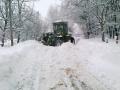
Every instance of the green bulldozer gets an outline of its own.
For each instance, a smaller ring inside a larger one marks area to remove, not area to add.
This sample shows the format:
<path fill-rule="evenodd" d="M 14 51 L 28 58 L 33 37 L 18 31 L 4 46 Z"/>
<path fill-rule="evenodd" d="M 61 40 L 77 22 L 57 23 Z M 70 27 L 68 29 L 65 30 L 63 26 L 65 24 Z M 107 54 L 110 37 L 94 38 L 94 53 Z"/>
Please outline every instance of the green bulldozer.
<path fill-rule="evenodd" d="M 54 22 L 53 25 L 53 32 L 45 33 L 42 35 L 42 40 L 41 41 L 44 45 L 51 46 L 60 46 L 62 43 L 70 41 L 71 43 L 75 43 L 75 41 L 71 34 L 68 34 L 68 23 L 66 22 Z"/>

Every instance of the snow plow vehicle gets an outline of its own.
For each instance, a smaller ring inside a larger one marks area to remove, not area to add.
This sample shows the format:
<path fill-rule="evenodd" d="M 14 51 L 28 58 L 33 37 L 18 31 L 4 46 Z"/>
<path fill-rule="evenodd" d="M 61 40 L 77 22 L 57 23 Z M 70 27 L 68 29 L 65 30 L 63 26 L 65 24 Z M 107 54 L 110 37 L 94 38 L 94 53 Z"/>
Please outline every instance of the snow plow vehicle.
<path fill-rule="evenodd" d="M 60 46 L 62 43 L 70 41 L 71 43 L 75 43 L 75 41 L 71 34 L 68 34 L 68 23 L 66 22 L 54 22 L 53 25 L 53 32 L 45 33 L 42 35 L 42 42 L 44 45 L 53 46 Z"/>

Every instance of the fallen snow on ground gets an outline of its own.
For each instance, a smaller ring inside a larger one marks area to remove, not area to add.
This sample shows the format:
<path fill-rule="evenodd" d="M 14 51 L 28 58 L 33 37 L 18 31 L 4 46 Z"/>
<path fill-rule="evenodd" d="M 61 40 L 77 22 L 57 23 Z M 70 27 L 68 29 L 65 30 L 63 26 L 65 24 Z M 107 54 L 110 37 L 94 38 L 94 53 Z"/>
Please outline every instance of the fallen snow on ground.
<path fill-rule="evenodd" d="M 0 48 L 0 90 L 120 90 L 120 54 L 119 56 L 120 50 L 120 46 L 112 43 L 108 43 L 108 44 L 93 40 L 81 40 L 75 45 L 74 45 L 70 43 L 66 43 L 59 47 L 51 47 L 45 46 L 36 41 L 27 41 L 19 44 L 13 47 L 5 48 Z"/>

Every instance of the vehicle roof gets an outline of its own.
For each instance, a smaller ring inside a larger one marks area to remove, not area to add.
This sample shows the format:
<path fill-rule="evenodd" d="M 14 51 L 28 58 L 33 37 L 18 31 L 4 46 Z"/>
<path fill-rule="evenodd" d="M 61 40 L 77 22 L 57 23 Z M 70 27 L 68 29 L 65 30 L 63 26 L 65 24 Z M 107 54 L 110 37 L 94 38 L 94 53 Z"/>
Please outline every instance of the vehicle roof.
<path fill-rule="evenodd" d="M 61 23 L 65 24 L 69 23 L 66 21 L 57 21 L 53 22 L 53 24 L 57 24 Z"/>

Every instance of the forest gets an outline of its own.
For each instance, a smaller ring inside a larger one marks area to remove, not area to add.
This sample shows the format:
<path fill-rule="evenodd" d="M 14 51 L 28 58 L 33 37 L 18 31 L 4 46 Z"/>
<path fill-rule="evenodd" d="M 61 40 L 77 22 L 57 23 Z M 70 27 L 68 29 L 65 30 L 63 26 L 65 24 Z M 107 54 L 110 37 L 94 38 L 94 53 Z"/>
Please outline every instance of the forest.
<path fill-rule="evenodd" d="M 10 40 L 12 46 L 14 45 L 14 40 L 16 40 L 15 42 L 18 43 L 21 41 L 37 39 L 38 38 L 44 33 L 52 29 L 52 23 L 58 20 L 61 20 L 69 22 L 72 27 L 73 24 L 71 23 L 76 23 L 80 26 L 82 26 L 82 30 L 85 37 L 86 38 L 101 37 L 101 39 L 104 43 L 106 40 L 106 38 L 113 39 L 117 38 L 117 40 L 119 39 L 120 25 L 120 0 L 59 0 L 61 1 L 61 5 L 51 6 L 49 9 L 47 16 L 44 19 L 38 11 L 34 10 L 34 5 L 30 4 L 39 0 L 1 0 L 0 3 L 0 34 L 1 46 L 3 47 L 6 40 Z M 73 32 L 73 30 L 70 31 Z"/>

